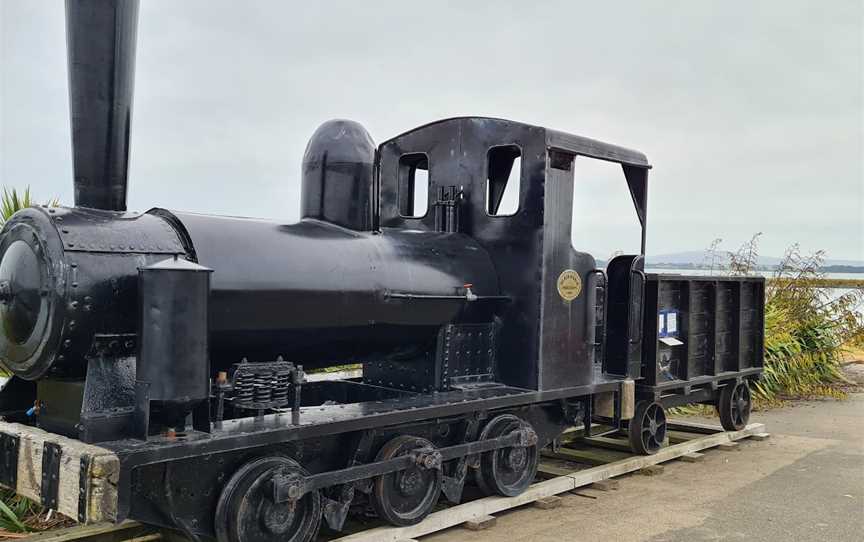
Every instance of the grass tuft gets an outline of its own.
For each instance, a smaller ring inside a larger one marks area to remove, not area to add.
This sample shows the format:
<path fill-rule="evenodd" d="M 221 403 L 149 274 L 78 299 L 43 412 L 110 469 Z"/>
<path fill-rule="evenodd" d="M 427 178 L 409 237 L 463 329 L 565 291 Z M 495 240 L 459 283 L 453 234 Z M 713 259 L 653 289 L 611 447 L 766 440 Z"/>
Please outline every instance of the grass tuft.
<path fill-rule="evenodd" d="M 25 524 L 19 519 L 30 511 L 30 502 L 20 497 L 4 492 L 0 501 L 0 529 L 8 532 L 17 533 L 21 533 L 29 531 Z"/>

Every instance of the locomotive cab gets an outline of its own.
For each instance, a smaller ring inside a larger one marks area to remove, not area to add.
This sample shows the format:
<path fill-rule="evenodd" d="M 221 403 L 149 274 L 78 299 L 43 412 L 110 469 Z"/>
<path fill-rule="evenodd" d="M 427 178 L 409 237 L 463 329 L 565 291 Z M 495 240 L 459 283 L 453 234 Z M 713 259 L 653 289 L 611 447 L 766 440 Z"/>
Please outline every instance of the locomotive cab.
<path fill-rule="evenodd" d="M 644 249 L 648 161 L 642 153 L 552 130 L 501 119 L 472 117 L 443 120 L 416 129 L 385 142 L 380 147 L 380 199 L 379 222 L 382 228 L 459 232 L 472 237 L 488 252 L 498 274 L 501 293 L 511 301 L 500 308 L 501 329 L 497 363 L 500 381 L 508 385 L 540 390 L 593 385 L 639 377 L 642 276 L 642 254 L 616 257 L 606 271 L 597 269 L 593 256 L 573 248 L 571 241 L 573 202 L 574 158 L 582 156 L 620 163 L 642 227 L 642 253 Z M 501 205 L 506 193 L 513 212 L 503 212 Z M 414 201 L 429 202 L 420 210 L 408 205 Z M 418 164 L 426 174 L 417 178 Z M 623 341 L 629 348 L 616 348 Z"/>

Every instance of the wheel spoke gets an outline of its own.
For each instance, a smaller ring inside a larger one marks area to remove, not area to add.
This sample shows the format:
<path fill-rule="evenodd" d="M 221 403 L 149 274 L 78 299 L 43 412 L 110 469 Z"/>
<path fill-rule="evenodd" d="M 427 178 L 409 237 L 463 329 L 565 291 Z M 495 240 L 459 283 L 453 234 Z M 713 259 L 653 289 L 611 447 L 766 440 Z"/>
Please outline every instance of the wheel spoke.
<path fill-rule="evenodd" d="M 478 483 L 484 493 L 488 495 L 515 496 L 523 492 L 533 481 L 536 470 L 539 455 L 537 445 L 523 448 L 514 448 L 489 454 L 482 457 L 477 477 L 483 483 Z M 528 423 L 511 414 L 502 414 L 488 423 L 481 434 L 481 439 L 499 437 L 522 427 L 531 427 Z"/>
<path fill-rule="evenodd" d="M 665 443 L 667 423 L 666 414 L 660 402 L 639 401 L 636 406 L 635 412 L 629 423 L 629 436 L 631 448 L 634 452 L 649 455 L 656 453 Z"/>
<path fill-rule="evenodd" d="M 374 479 L 372 502 L 379 516 L 394 525 L 403 526 L 414 524 L 422 520 L 435 505 L 438 499 L 442 479 L 440 471 L 428 470 L 417 466 L 400 471 L 379 476 Z M 381 449 L 376 457 L 376 461 L 384 461 L 411 454 L 418 450 L 427 450 L 435 448 L 432 443 L 420 437 L 404 435 L 393 438 Z"/>
<path fill-rule="evenodd" d="M 267 496 L 274 475 L 281 474 L 304 477 L 309 475 L 299 464 L 288 458 L 280 456 L 270 456 L 253 460 L 239 468 L 224 487 L 217 503 L 215 529 L 218 542 L 296 542 L 306 539 L 317 531 L 321 518 L 321 499 L 318 491 L 310 492 L 291 505 L 273 503 Z M 236 523 L 247 527 L 239 530 L 232 527 Z"/>

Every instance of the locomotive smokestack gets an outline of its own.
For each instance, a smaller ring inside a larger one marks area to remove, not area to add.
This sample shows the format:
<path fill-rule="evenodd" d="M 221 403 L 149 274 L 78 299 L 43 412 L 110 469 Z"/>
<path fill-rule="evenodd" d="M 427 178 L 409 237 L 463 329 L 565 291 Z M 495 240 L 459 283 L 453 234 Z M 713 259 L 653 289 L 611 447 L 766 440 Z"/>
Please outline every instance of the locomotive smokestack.
<path fill-rule="evenodd" d="M 139 0 L 66 0 L 67 38 L 74 180 L 74 197 L 76 206 L 118 211 L 126 211 L 126 203 L 130 132 L 134 77 L 136 34 Z"/>

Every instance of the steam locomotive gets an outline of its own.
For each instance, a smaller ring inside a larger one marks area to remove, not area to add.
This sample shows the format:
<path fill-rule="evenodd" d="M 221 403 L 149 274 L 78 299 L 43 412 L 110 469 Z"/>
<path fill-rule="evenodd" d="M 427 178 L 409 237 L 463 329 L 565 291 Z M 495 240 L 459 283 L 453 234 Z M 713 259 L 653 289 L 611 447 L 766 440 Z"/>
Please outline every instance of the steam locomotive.
<path fill-rule="evenodd" d="M 296 224 L 157 209 L 138 213 L 125 210 L 138 0 L 68 0 L 66 5 L 74 168 L 75 207 L 36 207 L 18 212 L 0 232 L 0 361 L 14 376 L 0 392 L 0 484 L 82 522 L 136 520 L 226 542 L 314 540 L 322 520 L 338 531 L 352 508 L 365 505 L 396 526 L 417 523 L 444 497 L 458 503 L 468 483 L 488 495 L 518 496 L 534 480 L 540 450 L 575 425 L 587 435 L 625 431 L 637 453 L 656 453 L 666 442 L 666 408 L 689 403 L 714 404 L 726 430 L 742 429 L 750 413 L 749 383 L 762 372 L 764 279 L 645 274 L 644 265 L 649 163 L 640 152 L 549 129 L 500 119 L 469 117 L 436 121 L 375 145 L 363 126 L 347 120 L 328 121 L 313 134 L 302 161 L 302 219 Z M 640 254 L 616 256 L 604 268 L 571 244 L 574 166 L 577 155 L 620 164 L 642 229 Z M 502 213 L 503 194 L 516 182 L 517 211 Z M 322 369 L 347 363 L 361 369 L 329 378 Z"/>

